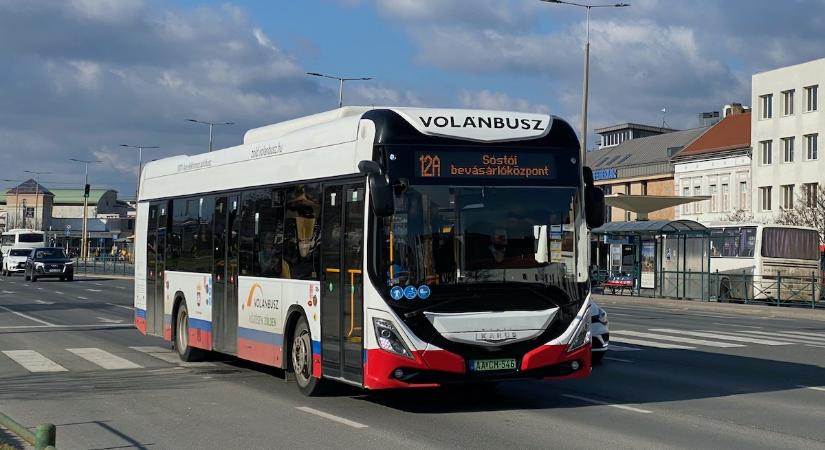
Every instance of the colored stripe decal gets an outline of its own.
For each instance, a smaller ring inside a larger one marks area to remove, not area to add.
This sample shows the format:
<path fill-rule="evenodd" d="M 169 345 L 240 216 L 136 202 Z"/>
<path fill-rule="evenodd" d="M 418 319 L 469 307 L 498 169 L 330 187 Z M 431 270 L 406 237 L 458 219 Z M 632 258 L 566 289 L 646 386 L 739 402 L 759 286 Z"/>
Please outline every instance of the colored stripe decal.
<path fill-rule="evenodd" d="M 135 316 L 138 317 L 146 319 L 146 310 L 136 308 L 135 311 Z"/>
<path fill-rule="evenodd" d="M 189 327 L 193 329 L 198 329 L 211 332 L 212 328 L 212 322 L 207 321 L 200 319 L 189 317 Z"/>
<path fill-rule="evenodd" d="M 313 339 L 312 344 L 312 351 L 314 355 L 320 355 L 321 353 L 321 348 L 320 341 L 314 341 Z"/>
<path fill-rule="evenodd" d="M 283 345 L 283 335 L 277 333 L 269 332 L 247 328 L 239 327 L 238 330 L 238 338 L 241 339 L 250 340 L 273 345 L 279 346 L 279 347 Z"/>

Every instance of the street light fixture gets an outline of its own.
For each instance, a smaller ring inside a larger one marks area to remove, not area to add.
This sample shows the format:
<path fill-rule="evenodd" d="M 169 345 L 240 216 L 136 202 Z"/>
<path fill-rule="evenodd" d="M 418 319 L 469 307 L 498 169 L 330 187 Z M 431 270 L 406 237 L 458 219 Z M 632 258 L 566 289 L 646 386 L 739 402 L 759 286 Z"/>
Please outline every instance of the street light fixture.
<path fill-rule="evenodd" d="M 88 183 L 88 165 L 92 163 L 101 163 L 104 161 L 96 160 L 82 160 L 74 158 L 70 158 L 71 161 L 84 164 L 84 195 L 83 216 L 83 220 L 81 244 L 81 252 L 80 257 L 85 260 L 88 256 L 88 236 L 87 238 L 88 230 L 87 224 L 88 218 L 88 198 L 89 192 L 86 190 L 91 188 Z"/>
<path fill-rule="evenodd" d="M 588 93 L 589 89 L 589 50 L 590 44 L 589 40 L 590 18 L 590 10 L 594 8 L 618 8 L 631 6 L 626 3 L 600 4 L 595 4 L 579 3 L 560 0 L 539 0 L 548 3 L 562 4 L 586 8 L 586 40 L 584 52 L 584 66 L 583 87 L 582 110 L 581 141 L 581 145 L 580 156 L 582 167 L 584 166 L 587 140 Z"/>
<path fill-rule="evenodd" d="M 209 125 L 209 152 L 213 151 L 212 150 L 212 146 L 213 126 L 216 125 L 233 125 L 235 122 L 214 122 L 202 121 L 194 119 L 184 119 L 194 123 Z M 143 148 L 149 148 L 148 146 Z"/>
<path fill-rule="evenodd" d="M 138 197 L 140 180 L 142 172 L 142 153 L 143 149 L 157 149 L 161 147 L 157 146 L 138 145 L 120 144 L 121 147 L 134 148 L 139 149 L 139 168 L 137 178 L 135 197 L 135 203 L 137 203 L 137 199 Z"/>
<path fill-rule="evenodd" d="M 36 188 L 35 199 L 36 201 L 34 215 L 35 215 L 34 220 L 35 224 L 34 229 L 38 230 L 40 229 L 38 225 L 37 214 L 38 205 L 39 197 L 39 176 L 45 174 L 52 174 L 52 172 L 44 172 L 25 170 L 24 172 L 36 175 L 35 176 L 35 180 Z"/>
<path fill-rule="evenodd" d="M 367 81 L 373 79 L 370 77 L 350 77 L 352 78 L 334 76 L 313 72 L 306 72 L 307 75 L 315 76 L 320 77 L 338 80 L 339 82 L 339 103 L 338 107 L 341 108 L 343 101 L 343 87 L 344 81 Z"/>

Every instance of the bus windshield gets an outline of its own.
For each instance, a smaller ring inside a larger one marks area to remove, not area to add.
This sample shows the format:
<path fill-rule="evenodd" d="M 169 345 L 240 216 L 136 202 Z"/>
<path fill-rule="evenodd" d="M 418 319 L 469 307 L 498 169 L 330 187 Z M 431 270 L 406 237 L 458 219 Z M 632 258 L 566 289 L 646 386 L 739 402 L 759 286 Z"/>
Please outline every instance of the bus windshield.
<path fill-rule="evenodd" d="M 762 244 L 762 257 L 778 258 L 812 260 L 819 260 L 819 234 L 814 230 L 810 230 L 790 228 L 771 228 L 767 227 L 763 229 Z"/>
<path fill-rule="evenodd" d="M 384 219 L 380 229 L 378 273 L 388 290 L 396 286 L 429 286 L 434 300 L 448 293 L 455 295 L 457 291 L 448 286 L 478 286 L 482 295 L 493 284 L 515 286 L 510 292 L 525 290 L 549 298 L 542 288 L 557 288 L 565 292 L 549 303 L 576 301 L 575 242 L 576 187 L 467 187 L 429 185 L 406 187 L 396 198 L 395 215 Z M 509 298 L 496 291 L 497 302 Z"/>
<path fill-rule="evenodd" d="M 37 233 L 22 233 L 18 235 L 18 242 L 23 243 L 40 243 L 44 242 L 44 235 Z"/>

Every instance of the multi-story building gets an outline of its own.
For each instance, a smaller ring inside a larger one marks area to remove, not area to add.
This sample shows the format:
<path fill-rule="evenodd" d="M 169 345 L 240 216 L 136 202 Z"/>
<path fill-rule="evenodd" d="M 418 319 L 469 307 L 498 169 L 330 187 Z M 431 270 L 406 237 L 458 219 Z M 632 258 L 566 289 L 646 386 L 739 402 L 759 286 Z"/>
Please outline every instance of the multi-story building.
<path fill-rule="evenodd" d="M 744 110 L 741 106 L 728 115 L 673 157 L 675 173 L 675 195 L 687 196 L 706 195 L 711 197 L 709 201 L 685 204 L 677 208 L 677 217 L 681 219 L 689 219 L 701 222 L 725 221 L 732 217 L 732 213 L 741 212 L 740 215 L 749 215 L 751 210 L 751 113 Z"/>
<path fill-rule="evenodd" d="M 602 149 L 618 145 L 625 141 L 640 138 L 678 131 L 674 129 L 633 123 L 626 123 L 600 128 L 593 130 L 600 136 L 599 149 Z"/>
<path fill-rule="evenodd" d="M 758 220 L 772 220 L 782 208 L 793 208 L 800 200 L 805 203 L 811 200 L 819 185 L 825 182 L 825 165 L 819 151 L 821 136 L 825 131 L 825 115 L 818 99 L 820 90 L 825 86 L 825 58 L 755 74 L 752 77 L 752 101 L 755 109 L 751 119 L 751 145 L 753 149 L 752 167 L 754 214 Z"/>
<path fill-rule="evenodd" d="M 594 171 L 595 184 L 601 187 L 607 195 L 616 194 L 672 196 L 674 191 L 674 168 L 671 159 L 677 152 L 692 142 L 706 131 L 707 126 L 683 131 L 676 131 L 639 138 L 625 140 L 618 144 L 587 152 L 586 162 Z M 616 207 L 608 207 L 606 221 L 627 221 L 636 219 L 636 214 Z M 675 219 L 675 213 L 673 207 L 649 214 L 649 220 Z"/>

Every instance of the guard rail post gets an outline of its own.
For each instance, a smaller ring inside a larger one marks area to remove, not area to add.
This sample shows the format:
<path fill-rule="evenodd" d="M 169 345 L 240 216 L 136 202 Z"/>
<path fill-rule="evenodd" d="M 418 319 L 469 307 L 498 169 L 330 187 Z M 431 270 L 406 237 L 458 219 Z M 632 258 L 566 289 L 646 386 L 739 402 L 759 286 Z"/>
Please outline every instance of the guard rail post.
<path fill-rule="evenodd" d="M 812 272 L 811 277 L 811 292 L 812 296 L 811 299 L 811 308 L 815 310 L 816 289 L 816 278 L 815 273 Z"/>
<path fill-rule="evenodd" d="M 34 433 L 11 418 L 0 412 L 0 425 L 7 429 L 12 433 L 20 438 L 24 441 L 34 446 L 35 450 L 55 450 L 56 436 L 56 428 L 54 424 L 41 424 L 37 426 Z"/>
<path fill-rule="evenodd" d="M 782 280 L 781 271 L 779 271 L 777 275 L 777 291 L 776 302 L 776 306 L 780 306 L 781 296 L 781 290 Z"/>

